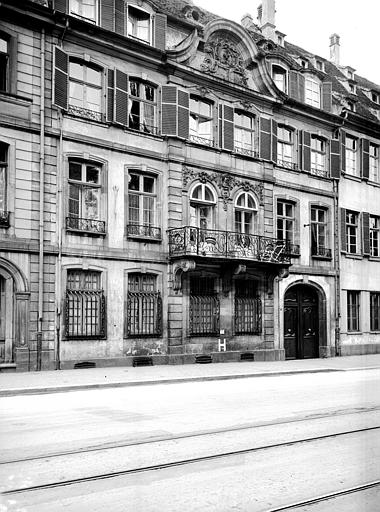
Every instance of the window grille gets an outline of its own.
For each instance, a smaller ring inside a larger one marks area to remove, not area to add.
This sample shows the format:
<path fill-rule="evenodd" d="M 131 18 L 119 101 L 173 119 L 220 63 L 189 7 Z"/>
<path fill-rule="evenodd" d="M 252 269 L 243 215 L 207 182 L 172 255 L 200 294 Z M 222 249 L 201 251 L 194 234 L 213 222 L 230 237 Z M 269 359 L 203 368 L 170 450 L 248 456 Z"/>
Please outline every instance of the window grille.
<path fill-rule="evenodd" d="M 95 271 L 69 270 L 67 274 L 66 307 L 66 336 L 70 338 L 94 338 L 105 337 L 105 327 L 106 309 L 104 292 L 101 286 L 101 273 Z"/>
<path fill-rule="evenodd" d="M 162 301 L 161 294 L 156 289 L 156 276 L 149 274 L 145 274 L 131 273 L 128 278 L 127 313 L 127 337 L 154 337 L 161 336 L 162 332 Z"/>
<path fill-rule="evenodd" d="M 236 281 L 235 286 L 235 334 L 257 334 L 261 332 L 261 300 L 256 294 L 255 283 L 252 281 Z"/>
<path fill-rule="evenodd" d="M 192 278 L 190 282 L 190 334 L 194 336 L 199 336 L 214 335 L 219 333 L 220 306 L 218 298 L 215 293 L 215 283 L 213 278 L 202 277 L 204 278 Z"/>

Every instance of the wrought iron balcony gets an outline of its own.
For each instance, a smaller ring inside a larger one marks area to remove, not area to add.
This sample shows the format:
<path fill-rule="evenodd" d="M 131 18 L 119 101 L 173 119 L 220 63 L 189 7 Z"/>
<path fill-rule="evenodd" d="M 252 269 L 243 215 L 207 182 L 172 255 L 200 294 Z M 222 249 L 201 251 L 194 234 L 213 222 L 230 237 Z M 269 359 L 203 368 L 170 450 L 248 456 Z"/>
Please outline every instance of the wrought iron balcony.
<path fill-rule="evenodd" d="M 105 236 L 106 232 L 105 221 L 103 221 L 92 219 L 88 219 L 70 216 L 66 218 L 66 228 L 68 231 L 72 231 L 90 234 L 92 235 Z"/>
<path fill-rule="evenodd" d="M 271 263 L 281 263 L 290 264 L 290 258 L 286 251 L 286 241 L 255 235 L 225 231 L 202 229 L 196 227 L 186 226 L 181 228 L 169 230 L 169 254 L 171 258 L 197 256 L 201 257 L 233 259 L 238 260 L 250 260 Z"/>
<path fill-rule="evenodd" d="M 161 228 L 147 225 L 128 224 L 126 228 L 128 237 L 147 238 L 157 240 L 161 240 Z"/>
<path fill-rule="evenodd" d="M 311 255 L 314 257 L 324 258 L 328 259 L 332 259 L 332 253 L 331 249 L 329 249 L 323 246 L 312 246 L 311 251 Z"/>
<path fill-rule="evenodd" d="M 195 143 L 198 144 L 207 146 L 212 147 L 214 146 L 214 143 L 212 139 L 196 135 L 192 134 L 190 134 L 190 141 Z"/>
<path fill-rule="evenodd" d="M 2 210 L 0 210 L 0 227 L 4 228 L 8 228 L 10 225 L 10 212 Z"/>
<path fill-rule="evenodd" d="M 322 168 L 314 167 L 312 167 L 310 173 L 315 176 L 327 178 L 328 177 L 328 173 L 326 169 Z"/>
<path fill-rule="evenodd" d="M 236 154 L 247 156 L 254 158 L 258 158 L 259 156 L 258 151 L 254 150 L 254 149 L 242 147 L 237 145 L 235 145 L 234 150 Z"/>
<path fill-rule="evenodd" d="M 300 246 L 296 244 L 293 244 L 288 241 L 286 241 L 286 244 L 285 253 L 289 256 L 295 257 L 300 256 Z"/>
<path fill-rule="evenodd" d="M 298 167 L 297 163 L 281 159 L 278 159 L 277 161 L 277 165 L 292 170 L 297 170 L 298 168 Z"/>

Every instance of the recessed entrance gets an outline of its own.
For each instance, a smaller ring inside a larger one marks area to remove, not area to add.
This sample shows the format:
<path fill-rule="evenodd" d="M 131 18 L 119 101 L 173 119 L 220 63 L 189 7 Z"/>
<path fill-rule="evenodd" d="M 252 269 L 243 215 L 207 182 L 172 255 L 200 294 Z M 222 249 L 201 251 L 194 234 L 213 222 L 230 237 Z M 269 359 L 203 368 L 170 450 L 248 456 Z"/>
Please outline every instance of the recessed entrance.
<path fill-rule="evenodd" d="M 300 359 L 315 358 L 319 357 L 319 306 L 318 293 L 312 286 L 300 284 L 292 287 L 286 292 L 284 302 L 284 341 L 285 355 L 286 359 Z"/>
<path fill-rule="evenodd" d="M 13 361 L 13 281 L 11 277 L 7 279 L 2 275 L 0 273 L 0 363 L 9 362 Z"/>

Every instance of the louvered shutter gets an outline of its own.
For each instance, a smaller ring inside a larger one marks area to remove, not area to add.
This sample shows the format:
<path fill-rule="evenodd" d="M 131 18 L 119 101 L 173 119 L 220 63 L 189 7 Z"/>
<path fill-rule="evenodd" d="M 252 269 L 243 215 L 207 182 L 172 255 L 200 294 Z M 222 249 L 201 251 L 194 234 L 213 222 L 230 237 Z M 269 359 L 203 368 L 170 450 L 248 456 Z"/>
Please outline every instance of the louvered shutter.
<path fill-rule="evenodd" d="M 68 106 L 68 84 L 69 80 L 68 73 L 69 62 L 68 55 L 64 51 L 57 47 L 55 47 L 54 60 L 54 99 L 53 103 L 62 109 L 67 110 Z"/>
<path fill-rule="evenodd" d="M 330 172 L 331 178 L 338 179 L 340 178 L 341 170 L 341 149 L 340 140 L 336 139 L 331 139 L 330 144 Z"/>
<path fill-rule="evenodd" d="M 162 88 L 162 109 L 161 107 L 162 115 L 162 134 L 170 135 L 175 136 L 177 135 L 177 87 L 175 86 L 164 85 Z"/>
<path fill-rule="evenodd" d="M 303 169 L 303 130 L 298 130 L 298 163 L 299 169 Z"/>
<path fill-rule="evenodd" d="M 128 125 L 128 78 L 127 74 L 117 69 L 115 71 L 115 105 L 114 120 L 118 123 L 124 125 Z"/>
<path fill-rule="evenodd" d="M 331 112 L 332 108 L 332 83 L 330 82 L 326 82 L 322 83 L 322 109 L 328 112 Z"/>
<path fill-rule="evenodd" d="M 370 147 L 369 142 L 368 140 L 363 138 L 362 140 L 361 138 L 361 174 L 364 179 L 368 179 L 369 177 L 369 151 Z"/>
<path fill-rule="evenodd" d="M 298 72 L 291 70 L 289 74 L 289 96 L 294 99 L 298 101 L 305 102 L 305 77 Z"/>
<path fill-rule="evenodd" d="M 218 127 L 219 143 L 219 147 L 222 148 L 223 148 L 223 104 L 219 104 L 218 109 Z"/>
<path fill-rule="evenodd" d="M 260 158 L 267 160 L 271 160 L 271 121 L 270 119 L 260 118 Z"/>
<path fill-rule="evenodd" d="M 340 134 L 341 146 L 341 167 L 343 172 L 347 171 L 346 170 L 346 134 L 342 129 Z"/>
<path fill-rule="evenodd" d="M 362 250 L 364 255 L 370 255 L 370 217 L 369 213 L 363 211 L 362 216 Z"/>
<path fill-rule="evenodd" d="M 68 6 L 69 0 L 55 0 L 54 3 L 54 9 L 61 12 L 66 13 L 68 12 Z"/>
<path fill-rule="evenodd" d="M 271 129 L 272 133 L 271 138 L 271 145 L 272 161 L 276 163 L 277 161 L 277 140 L 278 142 L 277 133 L 277 122 L 274 120 L 272 120 L 271 125 Z"/>
<path fill-rule="evenodd" d="M 115 76 L 114 70 L 110 69 L 108 69 L 107 82 L 107 121 L 109 122 L 113 122 L 114 120 L 114 103 L 115 99 L 114 74 Z"/>
<path fill-rule="evenodd" d="M 116 33 L 123 35 L 124 35 L 125 31 L 125 15 L 124 4 L 124 0 L 115 0 L 115 29 Z"/>
<path fill-rule="evenodd" d="M 346 209 L 342 208 L 340 208 L 340 220 L 341 240 L 341 250 L 343 251 L 347 251 L 347 244 L 346 223 Z"/>
<path fill-rule="evenodd" d="M 167 15 L 157 13 L 154 18 L 154 29 L 155 41 L 154 46 L 160 50 L 165 51 L 166 47 L 166 42 L 167 20 Z"/>
<path fill-rule="evenodd" d="M 311 134 L 305 131 L 303 133 L 303 170 L 307 172 L 311 172 Z"/>
<path fill-rule="evenodd" d="M 178 109 L 177 116 L 178 136 L 188 140 L 189 137 L 189 93 L 182 90 L 178 89 Z"/>
<path fill-rule="evenodd" d="M 101 0 L 101 10 L 100 15 L 101 23 L 101 27 L 107 30 L 111 31 L 115 31 L 115 0 Z"/>
<path fill-rule="evenodd" d="M 227 105 L 223 105 L 223 145 L 224 149 L 230 150 L 234 150 L 234 109 Z"/>

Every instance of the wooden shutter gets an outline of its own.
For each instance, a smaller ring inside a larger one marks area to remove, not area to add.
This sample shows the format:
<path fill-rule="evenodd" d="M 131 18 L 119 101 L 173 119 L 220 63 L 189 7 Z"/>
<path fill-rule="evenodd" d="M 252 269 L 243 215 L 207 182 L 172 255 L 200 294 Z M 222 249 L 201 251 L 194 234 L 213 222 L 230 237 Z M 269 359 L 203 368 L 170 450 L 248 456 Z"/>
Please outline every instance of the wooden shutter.
<path fill-rule="evenodd" d="M 271 140 L 272 136 L 271 129 L 271 119 L 260 118 L 260 158 L 267 160 L 271 160 Z"/>
<path fill-rule="evenodd" d="M 341 240 L 341 250 L 343 251 L 347 251 L 347 246 L 346 225 L 346 209 L 342 208 L 340 208 L 340 220 Z"/>
<path fill-rule="evenodd" d="M 272 158 L 273 162 L 277 163 L 277 140 L 278 142 L 277 133 L 277 126 L 278 126 L 276 121 L 272 119 L 271 126 L 272 135 L 271 138 L 271 148 Z"/>
<path fill-rule="evenodd" d="M 128 125 L 128 78 L 127 74 L 117 69 L 115 71 L 115 107 L 114 118 L 115 122 L 124 125 Z"/>
<path fill-rule="evenodd" d="M 189 137 L 189 93 L 182 90 L 178 89 L 178 107 L 177 116 L 178 136 L 188 140 Z"/>
<path fill-rule="evenodd" d="M 363 255 L 365 255 L 369 256 L 370 254 L 370 217 L 369 213 L 365 212 L 362 212 L 362 249 Z"/>
<path fill-rule="evenodd" d="M 115 0 L 101 0 L 101 11 L 100 13 L 101 27 L 107 30 L 111 31 L 115 31 Z"/>
<path fill-rule="evenodd" d="M 298 72 L 291 70 L 289 74 L 289 96 L 294 99 L 298 101 L 305 102 L 305 77 Z"/>
<path fill-rule="evenodd" d="M 68 6 L 69 0 L 55 0 L 54 3 L 54 9 L 61 12 L 66 13 L 68 13 Z"/>
<path fill-rule="evenodd" d="M 326 82 L 322 83 L 322 109 L 326 111 L 331 112 L 332 108 L 332 83 L 330 82 Z"/>
<path fill-rule="evenodd" d="M 299 169 L 303 169 L 303 130 L 298 130 L 298 163 Z"/>
<path fill-rule="evenodd" d="M 125 15 L 124 4 L 124 0 L 115 0 L 115 29 L 116 33 L 123 35 L 124 35 L 125 31 Z"/>
<path fill-rule="evenodd" d="M 107 82 L 107 121 L 109 122 L 113 122 L 114 120 L 114 112 L 115 90 L 115 75 L 114 70 L 110 69 L 108 69 Z"/>
<path fill-rule="evenodd" d="M 221 148 L 232 151 L 234 148 L 234 110 L 232 106 L 220 104 L 219 107 L 219 144 Z"/>
<path fill-rule="evenodd" d="M 363 138 L 361 140 L 361 174 L 364 179 L 368 179 L 369 177 L 369 159 L 370 161 L 369 155 L 370 145 L 368 140 Z"/>
<path fill-rule="evenodd" d="M 309 172 L 311 171 L 311 134 L 308 132 L 304 131 L 303 134 L 303 156 L 302 154 L 303 162 L 303 170 Z"/>
<path fill-rule="evenodd" d="M 340 134 L 341 146 L 341 167 L 343 172 L 347 171 L 346 170 L 346 134 L 342 129 Z"/>
<path fill-rule="evenodd" d="M 68 105 L 68 84 L 69 80 L 68 73 L 69 62 L 68 55 L 61 49 L 55 46 L 54 61 L 54 104 L 63 109 L 67 111 Z"/>
<path fill-rule="evenodd" d="M 166 42 L 167 20 L 167 15 L 157 13 L 154 18 L 154 46 L 162 51 L 166 51 Z"/>
<path fill-rule="evenodd" d="M 340 179 L 341 169 L 341 145 L 339 139 L 331 139 L 330 144 L 330 174 L 331 178 Z"/>
<path fill-rule="evenodd" d="M 177 86 L 165 85 L 162 88 L 162 106 L 161 110 L 162 112 L 162 134 L 170 135 L 175 136 L 177 135 Z"/>

